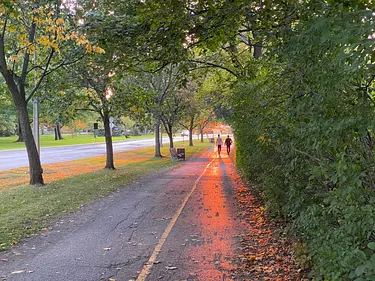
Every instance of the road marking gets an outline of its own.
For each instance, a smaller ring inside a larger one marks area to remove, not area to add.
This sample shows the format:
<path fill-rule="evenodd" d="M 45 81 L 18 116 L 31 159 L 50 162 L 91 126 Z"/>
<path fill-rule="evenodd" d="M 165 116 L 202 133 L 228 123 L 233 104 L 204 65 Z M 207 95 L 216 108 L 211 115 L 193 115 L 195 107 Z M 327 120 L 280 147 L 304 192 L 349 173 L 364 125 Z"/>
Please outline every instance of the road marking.
<path fill-rule="evenodd" d="M 198 178 L 194 183 L 192 188 L 191 191 L 187 194 L 180 207 L 177 211 L 176 213 L 171 220 L 160 239 L 156 245 L 154 250 L 148 261 L 144 266 L 142 270 L 136 280 L 137 281 L 145 281 L 147 276 L 149 273 L 153 265 L 156 260 L 159 253 L 176 222 L 183 210 L 189 199 L 195 190 L 199 181 L 205 173 L 208 168 L 212 163 L 215 159 L 215 158 L 211 160 L 211 161 L 205 168 L 204 170 Z"/>

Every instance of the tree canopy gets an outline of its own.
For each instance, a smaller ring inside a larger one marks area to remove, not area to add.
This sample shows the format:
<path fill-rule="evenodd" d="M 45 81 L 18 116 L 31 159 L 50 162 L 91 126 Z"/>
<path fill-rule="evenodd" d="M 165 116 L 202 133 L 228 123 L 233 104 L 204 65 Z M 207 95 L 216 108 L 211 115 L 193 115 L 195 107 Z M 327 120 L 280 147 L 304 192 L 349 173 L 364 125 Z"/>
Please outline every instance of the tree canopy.
<path fill-rule="evenodd" d="M 223 120 L 234 128 L 237 166 L 258 191 L 270 214 L 286 222 L 290 231 L 309 257 L 307 266 L 312 268 L 312 275 L 318 280 L 374 280 L 375 241 L 374 236 L 375 169 L 374 146 L 375 123 L 374 64 L 375 34 L 373 29 L 375 18 L 374 2 L 369 0 L 262 0 L 217 0 L 77 1 L 65 10 L 59 1 L 44 1 L 24 2 L 5 0 L 0 5 L 0 70 L 12 99 L 3 91 L 0 95 L 0 107 L 6 116 L 14 116 L 14 106 L 21 123 L 33 169 L 31 183 L 42 183 L 42 170 L 36 154 L 28 119 L 27 103 L 43 86 L 43 82 L 59 84 L 59 91 L 41 93 L 53 103 L 63 102 L 77 110 L 95 109 L 106 125 L 110 117 L 123 118 L 131 112 L 139 119 L 152 120 L 155 132 L 156 147 L 155 155 L 160 157 L 159 130 L 162 123 L 173 141 L 173 129 L 176 124 L 189 123 L 189 128 L 196 126 L 202 135 L 208 123 L 218 119 Z"/>

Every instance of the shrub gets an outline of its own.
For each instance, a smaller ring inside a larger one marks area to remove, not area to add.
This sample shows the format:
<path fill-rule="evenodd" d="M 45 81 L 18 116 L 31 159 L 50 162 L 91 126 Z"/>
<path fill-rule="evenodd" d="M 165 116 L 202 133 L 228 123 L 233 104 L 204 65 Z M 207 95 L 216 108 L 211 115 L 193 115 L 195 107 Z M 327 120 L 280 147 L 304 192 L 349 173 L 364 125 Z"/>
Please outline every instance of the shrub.
<path fill-rule="evenodd" d="M 375 72 L 371 63 L 375 58 L 370 56 L 375 42 L 368 36 L 372 33 L 370 15 L 368 11 L 339 10 L 332 8 L 297 25 L 294 31 L 276 55 L 269 56 L 268 61 L 258 63 L 255 78 L 242 78 L 235 90 L 235 111 L 233 119 L 237 150 L 237 164 L 265 201 L 268 210 L 273 214 L 289 222 L 291 231 L 297 238 L 304 242 L 312 263 L 312 273 L 317 280 L 375 280 L 374 251 L 375 186 L 374 143 L 375 116 L 374 109 L 375 101 L 372 88 Z"/>

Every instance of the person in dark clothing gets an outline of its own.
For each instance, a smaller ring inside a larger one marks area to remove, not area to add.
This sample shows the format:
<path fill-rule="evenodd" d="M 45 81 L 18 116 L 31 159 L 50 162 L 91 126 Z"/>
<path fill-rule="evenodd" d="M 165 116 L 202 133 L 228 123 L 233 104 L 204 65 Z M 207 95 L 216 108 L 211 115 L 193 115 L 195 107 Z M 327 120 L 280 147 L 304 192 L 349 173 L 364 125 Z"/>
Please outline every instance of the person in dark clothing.
<path fill-rule="evenodd" d="M 225 144 L 227 148 L 227 152 L 229 156 L 230 153 L 230 150 L 232 142 L 232 140 L 229 135 L 228 135 L 226 139 L 225 140 Z"/>

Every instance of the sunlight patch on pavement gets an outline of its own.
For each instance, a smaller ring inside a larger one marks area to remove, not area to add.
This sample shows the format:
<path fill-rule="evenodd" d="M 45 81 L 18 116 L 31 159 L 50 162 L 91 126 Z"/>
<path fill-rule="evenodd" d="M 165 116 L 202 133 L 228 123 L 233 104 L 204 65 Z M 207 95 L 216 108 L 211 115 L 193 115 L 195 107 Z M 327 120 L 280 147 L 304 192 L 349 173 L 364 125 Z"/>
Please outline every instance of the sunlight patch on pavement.
<path fill-rule="evenodd" d="M 205 168 L 196 181 L 195 181 L 191 190 L 186 196 L 177 212 L 176 213 L 171 220 L 160 239 L 156 245 L 153 252 L 148 261 L 144 266 L 138 277 L 135 281 L 144 281 L 149 273 L 158 256 L 158 255 L 162 248 L 171 231 L 182 212 L 189 199 L 195 190 L 200 180 L 203 176 L 209 167 L 213 162 L 216 159 L 212 159 L 210 162 Z"/>

